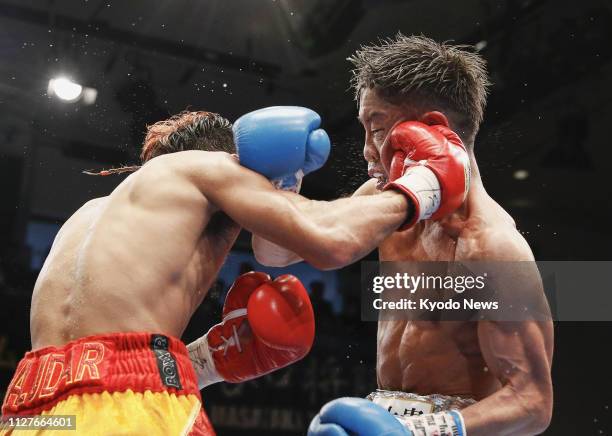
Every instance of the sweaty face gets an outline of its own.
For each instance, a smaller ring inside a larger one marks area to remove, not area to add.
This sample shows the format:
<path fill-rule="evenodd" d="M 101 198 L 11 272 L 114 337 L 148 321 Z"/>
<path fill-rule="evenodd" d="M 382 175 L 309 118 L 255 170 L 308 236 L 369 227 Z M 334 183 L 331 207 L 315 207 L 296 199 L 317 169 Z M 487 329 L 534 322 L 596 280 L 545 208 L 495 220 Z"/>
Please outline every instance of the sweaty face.
<path fill-rule="evenodd" d="M 409 119 L 405 109 L 400 106 L 391 103 L 383 99 L 375 89 L 365 89 L 361 95 L 359 107 L 359 114 L 358 118 L 365 130 L 365 140 L 363 152 L 364 157 L 368 164 L 368 173 L 370 177 L 378 179 L 377 189 L 382 189 L 387 182 L 387 169 L 381 161 L 381 150 L 389 133 L 396 124 L 402 121 Z"/>

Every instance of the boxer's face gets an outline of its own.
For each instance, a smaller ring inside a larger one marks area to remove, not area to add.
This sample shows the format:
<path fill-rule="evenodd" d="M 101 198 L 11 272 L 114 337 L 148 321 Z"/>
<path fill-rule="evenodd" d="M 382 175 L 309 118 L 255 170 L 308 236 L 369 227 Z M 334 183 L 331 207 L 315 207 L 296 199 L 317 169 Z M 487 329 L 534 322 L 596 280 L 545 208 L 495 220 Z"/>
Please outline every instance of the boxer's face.
<path fill-rule="evenodd" d="M 365 140 L 363 152 L 364 157 L 368 164 L 368 173 L 370 177 L 378 179 L 377 188 L 380 189 L 387 183 L 387 169 L 385 168 L 389 163 L 382 164 L 380 156 L 382 147 L 391 129 L 398 123 L 409 119 L 405 107 L 394 104 L 387 101 L 380 96 L 376 89 L 366 89 L 361 93 L 359 108 L 359 114 L 358 118 L 365 130 Z"/>

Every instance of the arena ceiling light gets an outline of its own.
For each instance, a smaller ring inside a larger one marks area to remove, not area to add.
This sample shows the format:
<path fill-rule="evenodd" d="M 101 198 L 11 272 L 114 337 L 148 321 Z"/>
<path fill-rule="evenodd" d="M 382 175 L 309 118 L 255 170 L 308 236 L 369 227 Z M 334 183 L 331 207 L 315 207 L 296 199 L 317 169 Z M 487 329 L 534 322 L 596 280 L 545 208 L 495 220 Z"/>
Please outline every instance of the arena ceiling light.
<path fill-rule="evenodd" d="M 97 90 L 92 88 L 85 87 L 77 83 L 66 77 L 60 76 L 49 80 L 47 93 L 49 96 L 53 96 L 63 101 L 71 103 L 81 100 L 85 104 L 93 104 L 97 96 Z"/>
<path fill-rule="evenodd" d="M 529 173 L 527 170 L 523 169 L 518 169 L 513 173 L 513 177 L 517 180 L 524 180 L 528 178 L 529 177 Z"/>

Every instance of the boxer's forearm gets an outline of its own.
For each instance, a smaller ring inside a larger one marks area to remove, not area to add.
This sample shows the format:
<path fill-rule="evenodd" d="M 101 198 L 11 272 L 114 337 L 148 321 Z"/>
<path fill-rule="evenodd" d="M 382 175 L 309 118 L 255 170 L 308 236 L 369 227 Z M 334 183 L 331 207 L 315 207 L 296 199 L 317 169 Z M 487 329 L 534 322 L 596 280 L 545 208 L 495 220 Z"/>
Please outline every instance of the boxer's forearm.
<path fill-rule="evenodd" d="M 374 196 L 335 200 L 330 202 L 308 200 L 296 194 L 287 192 L 275 192 L 279 196 L 284 197 L 291 204 L 283 210 L 275 209 L 281 215 L 274 226 L 252 231 L 269 244 L 283 248 L 288 256 L 283 261 L 303 259 L 321 269 L 331 269 L 340 268 L 358 260 L 373 250 L 390 234 L 406 221 L 409 207 L 408 202 L 404 196 L 393 192 L 389 192 Z M 289 229 L 283 229 L 283 224 L 288 221 L 292 222 Z M 265 233 L 274 230 L 278 235 Z"/>
<path fill-rule="evenodd" d="M 518 392 L 513 386 L 506 386 L 492 395 L 461 411 L 465 424 L 468 436 L 488 436 L 493 434 L 501 436 L 514 436 L 519 435 L 523 436 L 538 435 L 545 431 L 549 424 L 549 415 L 543 410 L 549 402 L 544 397 L 549 397 L 534 386 L 529 389 L 520 389 L 524 392 Z M 532 400 L 539 398 L 540 404 L 534 404 Z"/>
<path fill-rule="evenodd" d="M 321 202 L 315 201 L 297 204 L 298 207 L 308 220 L 321 229 L 325 229 L 329 239 L 334 240 L 334 246 L 343 250 L 343 256 L 339 257 L 336 264 L 328 265 L 327 268 L 340 268 L 360 259 L 379 246 L 381 242 L 400 227 L 412 213 L 412 209 L 407 199 L 403 195 L 393 192 L 386 192 L 379 195 L 339 199 L 332 202 Z"/>

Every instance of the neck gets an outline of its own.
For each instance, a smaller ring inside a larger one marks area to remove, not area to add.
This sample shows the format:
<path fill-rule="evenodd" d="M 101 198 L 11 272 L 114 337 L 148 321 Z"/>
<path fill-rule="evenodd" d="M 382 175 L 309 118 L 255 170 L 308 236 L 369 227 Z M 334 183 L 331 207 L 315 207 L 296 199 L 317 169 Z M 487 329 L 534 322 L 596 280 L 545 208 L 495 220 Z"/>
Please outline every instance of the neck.
<path fill-rule="evenodd" d="M 464 225 L 474 211 L 474 205 L 476 204 L 476 200 L 488 195 L 482 182 L 479 169 L 473 153 L 471 151 L 469 154 L 471 170 L 471 177 L 469 191 L 463 204 L 454 212 L 440 221 L 440 222 L 446 233 L 453 237 L 458 236 Z"/>
<path fill-rule="evenodd" d="M 473 195 L 482 192 L 486 193 L 481 177 L 478 165 L 475 158 L 473 152 L 469 152 L 469 158 L 470 162 L 471 174 L 470 187 L 468 193 L 468 198 Z"/>

